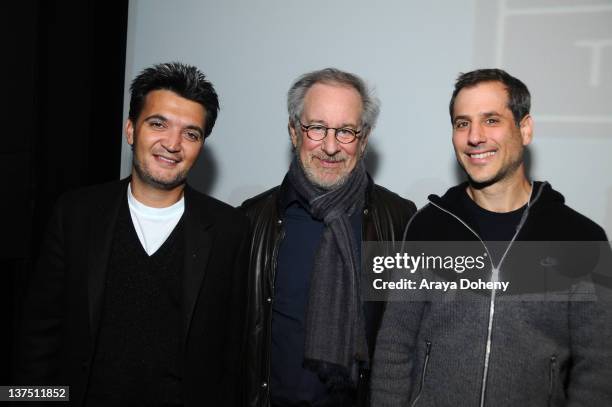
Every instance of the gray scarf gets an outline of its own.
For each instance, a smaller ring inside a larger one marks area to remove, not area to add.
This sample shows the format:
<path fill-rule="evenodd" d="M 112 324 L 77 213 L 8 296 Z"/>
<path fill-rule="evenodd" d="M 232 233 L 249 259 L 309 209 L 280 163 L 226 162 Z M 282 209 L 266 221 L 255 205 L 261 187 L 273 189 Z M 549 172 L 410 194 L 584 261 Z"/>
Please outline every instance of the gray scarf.
<path fill-rule="evenodd" d="M 342 391 L 355 385 L 357 381 L 358 363 L 368 361 L 368 352 L 360 286 L 358 248 L 349 218 L 354 213 L 363 209 L 368 180 L 363 161 L 358 163 L 345 182 L 338 188 L 327 191 L 312 185 L 295 157 L 289 169 L 288 178 L 297 193 L 308 202 L 310 214 L 315 218 L 324 221 L 325 228 L 315 256 L 306 315 L 305 340 L 305 366 L 317 372 L 321 380 L 332 390 Z"/>

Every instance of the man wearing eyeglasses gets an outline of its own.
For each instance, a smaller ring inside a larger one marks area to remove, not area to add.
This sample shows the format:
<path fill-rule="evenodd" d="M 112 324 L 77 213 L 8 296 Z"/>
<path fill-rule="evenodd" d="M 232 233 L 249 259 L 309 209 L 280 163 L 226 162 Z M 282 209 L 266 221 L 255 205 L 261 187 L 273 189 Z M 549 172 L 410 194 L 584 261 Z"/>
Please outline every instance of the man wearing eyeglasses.
<path fill-rule="evenodd" d="M 362 159 L 379 111 L 379 103 L 362 79 L 350 73 L 330 68 L 308 73 L 298 78 L 288 92 L 289 132 L 295 155 L 282 184 L 247 201 L 241 206 L 251 220 L 254 231 L 251 247 L 248 325 L 248 406 L 367 406 L 370 361 L 384 303 L 362 302 L 359 277 L 361 241 L 366 240 L 393 241 L 400 238 L 404 227 L 416 209 L 413 203 L 375 184 L 367 173 Z"/>

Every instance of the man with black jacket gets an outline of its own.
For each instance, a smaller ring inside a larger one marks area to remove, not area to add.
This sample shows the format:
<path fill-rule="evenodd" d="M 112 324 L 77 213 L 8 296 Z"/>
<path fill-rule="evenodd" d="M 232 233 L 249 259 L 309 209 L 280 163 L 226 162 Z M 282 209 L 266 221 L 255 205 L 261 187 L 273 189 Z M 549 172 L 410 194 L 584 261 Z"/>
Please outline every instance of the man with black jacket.
<path fill-rule="evenodd" d="M 362 240 L 397 240 L 415 209 L 414 204 L 373 183 L 366 171 L 362 159 L 370 133 L 375 124 L 379 109 L 378 103 L 361 79 L 352 74 L 329 68 L 302 75 L 288 92 L 289 133 L 296 154 L 282 184 L 245 202 L 241 207 L 251 220 L 254 232 L 251 247 L 248 324 L 248 406 L 359 406 L 367 404 L 370 360 L 384 304 L 364 302 L 361 298 L 360 279 L 360 249 Z"/>
<path fill-rule="evenodd" d="M 128 178 L 67 193 L 60 198 L 48 227 L 37 268 L 32 277 L 25 303 L 16 381 L 21 385 L 57 385 L 70 386 L 70 406 L 241 406 L 244 320 L 246 307 L 245 273 L 248 250 L 248 220 L 234 208 L 188 187 L 186 179 L 215 123 L 219 107 L 217 95 L 212 85 L 196 67 L 177 63 L 165 63 L 146 68 L 132 82 L 129 116 L 125 128 L 127 141 L 133 148 L 132 175 Z"/>
<path fill-rule="evenodd" d="M 387 307 L 377 341 L 372 380 L 372 400 L 375 407 L 398 406 L 602 406 L 612 406 L 612 304 L 600 285 L 609 273 L 610 248 L 602 228 L 564 204 L 564 197 L 546 182 L 530 182 L 526 177 L 523 153 L 532 138 L 529 91 L 521 81 L 498 69 L 484 69 L 462 74 L 457 80 L 450 104 L 454 148 L 458 162 L 468 175 L 468 182 L 452 187 L 442 198 L 431 194 L 428 204 L 415 215 L 406 230 L 405 241 L 473 242 L 486 252 L 490 265 L 484 274 L 490 283 L 505 281 L 515 285 L 510 294 L 498 288 L 456 291 L 445 296 L 455 300 L 401 301 L 390 303 Z M 576 285 L 559 286 L 558 281 L 571 281 Z M 541 279 L 546 274 L 555 278 Z"/>

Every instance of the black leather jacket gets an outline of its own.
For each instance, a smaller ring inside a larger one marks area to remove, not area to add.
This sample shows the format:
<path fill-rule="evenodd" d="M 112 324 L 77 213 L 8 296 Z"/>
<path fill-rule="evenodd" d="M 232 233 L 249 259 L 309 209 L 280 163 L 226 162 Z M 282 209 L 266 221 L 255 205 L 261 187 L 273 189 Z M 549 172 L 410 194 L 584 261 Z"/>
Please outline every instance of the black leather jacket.
<path fill-rule="evenodd" d="M 270 407 L 270 395 L 269 390 L 272 304 L 278 249 L 284 234 L 282 215 L 279 200 L 288 186 L 286 177 L 282 184 L 244 202 L 240 209 L 244 211 L 251 221 L 253 235 L 251 244 L 248 287 L 249 293 L 247 323 L 247 340 L 246 383 L 247 407 Z M 415 204 L 380 186 L 374 184 L 371 179 L 367 189 L 366 203 L 363 210 L 362 239 L 369 241 L 393 241 L 401 238 L 405 226 L 416 210 Z M 367 406 L 369 397 L 369 370 L 360 373 L 360 381 L 358 387 L 358 406 Z M 375 322 L 374 337 L 368 339 L 371 356 L 373 354 L 375 334 L 378 330 L 385 304 L 381 302 L 369 304 L 375 308 Z"/>

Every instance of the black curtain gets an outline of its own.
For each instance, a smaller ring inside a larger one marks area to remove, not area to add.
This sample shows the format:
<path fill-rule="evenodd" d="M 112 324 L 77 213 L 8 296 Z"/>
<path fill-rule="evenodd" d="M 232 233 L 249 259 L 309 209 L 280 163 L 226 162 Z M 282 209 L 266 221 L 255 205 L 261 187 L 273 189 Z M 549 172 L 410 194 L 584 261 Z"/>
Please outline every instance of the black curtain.
<path fill-rule="evenodd" d="M 4 220 L 4 242 L 0 247 L 0 308 L 5 326 L 0 361 L 0 384 L 10 383 L 15 345 L 15 334 L 20 316 L 21 303 L 29 274 L 35 261 L 39 243 L 53 205 L 59 195 L 68 190 L 119 178 L 120 168 L 128 0 L 108 1 L 80 0 L 76 1 L 22 1 L 4 3 L 3 31 L 5 81 L 8 92 L 3 123 L 0 167 L 5 181 L 0 207 Z"/>

